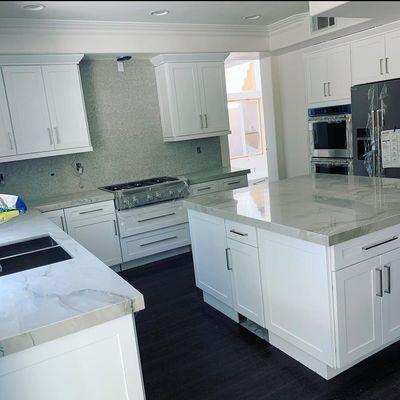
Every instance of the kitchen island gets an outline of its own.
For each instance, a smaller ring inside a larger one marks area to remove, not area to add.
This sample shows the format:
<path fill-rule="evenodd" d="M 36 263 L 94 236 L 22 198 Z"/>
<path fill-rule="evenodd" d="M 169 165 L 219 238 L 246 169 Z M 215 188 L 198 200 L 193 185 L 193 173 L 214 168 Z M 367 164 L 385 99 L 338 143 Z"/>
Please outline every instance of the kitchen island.
<path fill-rule="evenodd" d="M 321 174 L 315 174 L 246 188 L 187 199 L 184 203 L 189 210 L 189 220 L 197 287 L 202 288 L 205 301 L 237 322 L 250 321 L 267 330 L 269 342 L 325 378 L 329 379 L 394 342 L 400 339 L 400 190 L 400 180 Z"/>
<path fill-rule="evenodd" d="M 144 395 L 134 317 L 134 313 L 144 309 L 143 295 L 135 289 L 69 236 L 37 211 L 33 210 L 0 226 L 0 247 L 34 238 L 50 237 L 71 257 L 66 260 L 13 273 L 0 275 L 0 383 L 2 400 L 38 399 L 42 400 L 91 398 L 96 400 L 115 399 L 143 399 Z"/>

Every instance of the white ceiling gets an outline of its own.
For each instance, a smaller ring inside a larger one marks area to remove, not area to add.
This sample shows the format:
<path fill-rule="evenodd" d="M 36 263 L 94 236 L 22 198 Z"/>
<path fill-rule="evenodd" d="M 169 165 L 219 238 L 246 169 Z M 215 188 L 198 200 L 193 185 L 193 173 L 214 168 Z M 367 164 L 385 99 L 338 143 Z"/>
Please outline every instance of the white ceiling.
<path fill-rule="evenodd" d="M 29 1 L 0 1 L 0 18 L 29 18 L 40 19 L 73 20 L 141 22 L 204 24 L 255 25 L 264 26 L 296 14 L 308 11 L 308 1 Z M 37 3 L 44 5 L 45 9 L 41 11 L 29 11 L 22 8 L 23 4 L 35 4 Z M 169 14 L 165 16 L 151 16 L 150 11 L 169 9 Z M 259 20 L 244 20 L 243 16 L 258 14 L 262 16 Z"/>

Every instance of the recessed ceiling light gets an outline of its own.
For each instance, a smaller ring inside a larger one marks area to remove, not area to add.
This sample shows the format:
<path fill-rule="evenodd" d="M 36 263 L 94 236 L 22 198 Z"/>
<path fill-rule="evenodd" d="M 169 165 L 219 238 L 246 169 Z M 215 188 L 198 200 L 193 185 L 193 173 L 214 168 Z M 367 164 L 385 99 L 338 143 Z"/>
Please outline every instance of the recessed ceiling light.
<path fill-rule="evenodd" d="M 40 11 L 44 9 L 45 7 L 44 5 L 35 3 L 37 4 L 26 4 L 22 6 L 23 9 L 31 11 Z"/>
<path fill-rule="evenodd" d="M 257 20 L 261 18 L 261 15 L 251 15 L 243 17 L 243 19 L 248 20 Z"/>
<path fill-rule="evenodd" d="M 155 10 L 157 11 L 152 11 L 150 14 L 154 16 L 163 16 L 168 14 L 171 12 L 168 10 Z"/>

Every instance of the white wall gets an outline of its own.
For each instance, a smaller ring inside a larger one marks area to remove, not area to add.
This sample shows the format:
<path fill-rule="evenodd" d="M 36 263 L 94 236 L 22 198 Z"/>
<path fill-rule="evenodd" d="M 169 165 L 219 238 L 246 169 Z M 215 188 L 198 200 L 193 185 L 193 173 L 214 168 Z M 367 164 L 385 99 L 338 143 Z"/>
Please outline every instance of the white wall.
<path fill-rule="evenodd" d="M 278 56 L 272 57 L 273 68 L 272 68 L 275 104 L 275 119 L 277 138 L 279 178 L 292 177 L 310 173 L 309 159 L 307 112 L 306 90 L 305 75 L 303 59 L 303 52 L 301 50 Z"/>

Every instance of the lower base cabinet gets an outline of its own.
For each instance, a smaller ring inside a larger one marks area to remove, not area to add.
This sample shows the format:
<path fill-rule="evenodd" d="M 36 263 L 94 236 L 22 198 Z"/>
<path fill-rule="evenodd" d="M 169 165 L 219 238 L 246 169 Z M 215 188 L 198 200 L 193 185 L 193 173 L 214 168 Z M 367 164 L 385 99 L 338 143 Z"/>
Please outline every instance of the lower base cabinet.
<path fill-rule="evenodd" d="M 113 266 L 121 263 L 122 261 L 120 244 L 114 205 L 112 200 L 58 210 L 42 213 L 48 218 L 56 224 L 84 247 L 108 266 Z"/>
<path fill-rule="evenodd" d="M 257 247 L 229 238 L 225 219 L 189 211 L 189 221 L 196 281 L 197 287 L 233 309 L 239 314 L 264 327 L 264 317 L 260 273 Z"/>
<path fill-rule="evenodd" d="M 339 367 L 349 364 L 392 342 L 400 337 L 400 248 L 343 269 L 335 273 L 338 322 L 338 333 Z"/>
<path fill-rule="evenodd" d="M 79 400 L 83 399 L 100 400 L 144 400 L 145 396 L 140 361 L 135 324 L 132 315 L 127 315 L 53 340 L 1 358 L 0 369 L 1 400 Z"/>
<path fill-rule="evenodd" d="M 265 327 L 263 312 L 262 294 L 260 272 L 258 253 L 258 249 L 231 239 L 227 239 L 228 253 L 228 265 L 232 274 L 233 298 L 233 308 L 240 314 L 261 326 Z"/>

